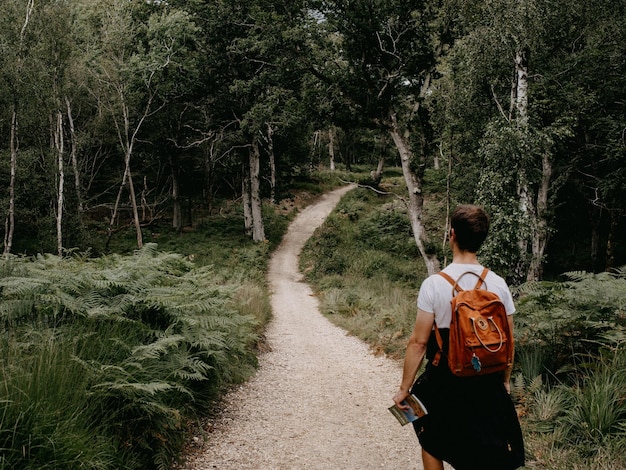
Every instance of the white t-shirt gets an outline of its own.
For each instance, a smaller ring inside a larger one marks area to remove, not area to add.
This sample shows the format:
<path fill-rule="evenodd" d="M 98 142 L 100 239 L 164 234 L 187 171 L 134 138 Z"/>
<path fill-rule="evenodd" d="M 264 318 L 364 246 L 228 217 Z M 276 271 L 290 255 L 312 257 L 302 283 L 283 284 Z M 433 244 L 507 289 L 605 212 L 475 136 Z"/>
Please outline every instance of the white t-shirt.
<path fill-rule="evenodd" d="M 451 319 L 451 302 L 453 294 L 453 286 L 442 276 L 436 274 L 430 276 L 423 281 L 418 294 L 417 307 L 425 312 L 434 313 L 438 328 L 449 328 Z M 490 270 L 482 287 L 497 294 L 503 303 L 507 314 L 511 315 L 516 311 L 511 293 L 504 279 Z M 485 267 L 477 264 L 466 264 L 452 263 L 442 270 L 453 279 L 458 280 L 461 275 L 469 271 L 480 275 Z M 472 274 L 467 274 L 460 279 L 459 286 L 463 289 L 473 289 L 478 281 L 478 277 Z"/>

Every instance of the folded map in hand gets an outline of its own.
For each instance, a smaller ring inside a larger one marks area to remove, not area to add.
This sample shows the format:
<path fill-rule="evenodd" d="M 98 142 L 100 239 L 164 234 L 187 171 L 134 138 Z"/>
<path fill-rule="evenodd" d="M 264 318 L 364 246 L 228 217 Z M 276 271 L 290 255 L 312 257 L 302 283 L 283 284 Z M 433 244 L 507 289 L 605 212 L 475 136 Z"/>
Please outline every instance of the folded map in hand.
<path fill-rule="evenodd" d="M 401 409 L 395 404 L 387 409 L 389 410 L 403 426 L 420 418 L 429 413 L 423 403 L 414 395 L 410 394 L 401 404 L 406 405 L 410 407 L 407 411 Z"/>

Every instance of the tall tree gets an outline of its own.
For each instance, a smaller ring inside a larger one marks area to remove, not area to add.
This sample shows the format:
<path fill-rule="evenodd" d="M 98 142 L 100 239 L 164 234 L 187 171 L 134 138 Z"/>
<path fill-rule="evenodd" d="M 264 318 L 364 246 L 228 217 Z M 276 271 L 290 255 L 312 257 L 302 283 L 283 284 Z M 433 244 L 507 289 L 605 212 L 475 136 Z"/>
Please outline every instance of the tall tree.
<path fill-rule="evenodd" d="M 415 241 L 429 272 L 433 273 L 439 270 L 439 262 L 436 255 L 432 250 L 422 219 L 423 209 L 422 175 L 426 166 L 428 151 L 423 145 L 428 124 L 422 108 L 422 103 L 430 87 L 435 69 L 435 59 L 442 51 L 445 29 L 435 22 L 438 4 L 420 0 L 399 0 L 387 2 L 379 2 L 367 0 L 353 1 L 323 1 L 320 6 L 328 23 L 331 35 L 337 34 L 340 42 L 341 60 L 333 63 L 340 65 L 341 71 L 321 72 L 323 76 L 340 76 L 342 90 L 352 100 L 354 110 L 367 120 L 368 124 L 382 129 L 389 134 L 399 154 L 408 191 L 407 206 Z"/>
<path fill-rule="evenodd" d="M 143 4 L 114 2 L 111 6 L 109 0 L 104 0 L 93 10 L 100 25 L 96 42 L 92 46 L 95 52 L 92 70 L 95 86 L 92 91 L 111 118 L 123 156 L 124 169 L 109 226 L 109 240 L 112 234 L 123 192 L 127 188 L 137 239 L 137 246 L 141 247 L 143 242 L 136 191 L 131 164 L 133 155 L 146 121 L 166 105 L 162 92 L 176 76 L 169 78 L 170 71 L 178 66 L 178 57 L 186 38 L 185 33 L 192 30 L 193 26 L 187 14 L 180 11 L 157 10 L 142 21 L 141 15 L 147 7 Z"/>
<path fill-rule="evenodd" d="M 494 234 L 488 241 L 483 254 L 494 268 L 501 270 L 517 281 L 541 278 L 550 234 L 554 231 L 554 205 L 567 178 L 578 171 L 572 158 L 572 140 L 584 114 L 583 110 L 596 95 L 599 82 L 589 83 L 589 75 L 580 74 L 578 70 L 586 57 L 607 57 L 589 42 L 592 32 L 606 31 L 606 22 L 602 13 L 618 7 L 613 1 L 595 6 L 593 12 L 578 2 L 563 0 L 549 5 L 535 0 L 514 1 L 501 0 L 489 3 L 469 1 L 459 2 L 460 19 L 466 29 L 465 34 L 455 45 L 449 65 L 448 75 L 441 80 L 454 84 L 454 88 L 439 87 L 436 94 L 439 101 L 458 102 L 450 105 L 445 121 L 456 123 L 457 133 L 466 132 L 466 139 L 480 142 L 480 146 L 467 147 L 466 152 L 476 152 L 480 157 L 478 166 L 473 166 L 480 175 L 476 199 L 488 207 L 494 218 Z M 601 34 L 602 40 L 611 42 L 608 35 Z M 445 90 L 452 91 L 452 95 L 444 96 Z M 468 113 L 464 111 L 473 108 L 476 112 Z M 460 170 L 467 173 L 467 164 Z"/>
<path fill-rule="evenodd" d="M 8 207 L 5 222 L 4 245 L 4 255 L 9 254 L 12 249 L 15 226 L 16 175 L 18 162 L 19 140 L 19 117 L 23 90 L 21 85 L 24 81 L 24 66 L 25 56 L 28 49 L 26 37 L 35 7 L 35 0 L 29 0 L 22 11 L 16 8 L 12 11 L 19 20 L 17 24 L 19 29 L 6 43 L 5 51 L 5 77 L 9 85 L 11 100 L 9 147 L 10 151 L 10 166 L 9 195 Z M 17 27 L 13 25 L 9 32 Z M 11 13 L 6 16 L 12 18 Z"/>

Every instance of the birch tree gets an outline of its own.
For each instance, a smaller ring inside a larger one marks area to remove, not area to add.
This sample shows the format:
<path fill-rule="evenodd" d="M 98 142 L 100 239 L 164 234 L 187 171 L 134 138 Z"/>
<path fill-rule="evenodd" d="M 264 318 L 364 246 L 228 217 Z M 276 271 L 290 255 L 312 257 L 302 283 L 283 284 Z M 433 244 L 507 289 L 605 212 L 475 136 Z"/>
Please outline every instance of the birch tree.
<path fill-rule="evenodd" d="M 249 149 L 243 167 L 250 179 L 249 186 L 244 184 L 244 203 L 249 200 L 253 240 L 258 242 L 266 239 L 262 214 L 261 181 L 269 181 L 270 200 L 274 201 L 276 197 L 276 171 L 282 160 L 276 151 L 278 139 L 289 135 L 303 120 L 299 102 L 305 68 L 301 58 L 307 49 L 305 29 L 309 20 L 303 2 L 292 2 L 288 4 L 279 4 L 258 0 L 236 10 L 237 23 L 236 36 L 229 46 L 228 51 L 238 71 L 229 89 L 233 102 L 233 111 L 236 116 L 241 137 Z M 261 170 L 268 167 L 269 177 L 263 178 Z M 248 188 L 250 197 L 245 196 Z"/>
<path fill-rule="evenodd" d="M 100 35 L 101 43 L 94 45 L 97 54 L 92 69 L 95 87 L 91 90 L 100 105 L 104 107 L 112 121 L 123 157 L 124 169 L 110 220 L 108 240 L 112 236 L 124 190 L 128 190 L 132 219 L 135 229 L 138 247 L 144 245 L 132 167 L 132 159 L 143 127 L 148 119 L 155 115 L 165 104 L 161 94 L 167 69 L 176 66 L 177 55 L 180 51 L 180 45 L 185 39 L 179 28 L 191 27 L 189 17 L 181 11 L 159 11 L 149 16 L 148 23 L 141 28 L 132 5 L 115 2 L 108 11 L 99 10 L 101 25 Z M 102 1 L 100 8 L 106 7 L 107 1 Z"/>
<path fill-rule="evenodd" d="M 21 82 L 25 79 L 22 75 L 24 73 L 23 66 L 27 50 L 26 43 L 26 35 L 35 7 L 35 0 L 28 0 L 21 14 L 17 13 L 16 16 L 21 19 L 19 32 L 14 44 L 9 43 L 5 46 L 7 55 L 5 59 L 8 72 L 6 73 L 11 91 L 9 150 L 10 150 L 10 178 L 8 188 L 8 206 L 5 221 L 4 246 L 3 252 L 5 256 L 11 253 L 15 228 L 16 175 L 18 162 L 19 142 L 19 123 L 20 105 L 22 98 Z"/>
<path fill-rule="evenodd" d="M 561 80 L 569 73 L 565 58 L 576 50 L 579 37 L 569 25 L 578 23 L 575 4 L 566 0 L 552 4 L 549 9 L 545 3 L 532 0 L 500 0 L 488 3 L 471 1 L 460 3 L 466 33 L 454 46 L 452 63 L 457 67 L 451 71 L 458 88 L 455 98 L 468 95 L 480 100 L 479 89 L 490 91 L 481 98 L 488 98 L 490 115 L 482 114 L 482 137 L 473 136 L 480 146 L 476 148 L 482 167 L 477 167 L 477 198 L 493 215 L 493 231 L 485 246 L 484 258 L 492 267 L 506 273 L 516 282 L 541 279 L 548 241 L 553 228 L 553 202 L 563 180 L 554 178 L 561 143 L 573 134 L 573 108 L 561 105 L 569 101 Z M 463 121 L 481 122 L 474 113 Z M 551 88 L 552 95 L 544 93 Z M 554 86 L 557 79 L 562 84 Z"/>
<path fill-rule="evenodd" d="M 324 76 L 342 76 L 341 80 L 343 92 L 352 100 L 355 111 L 389 134 L 399 154 L 408 194 L 406 202 L 414 238 L 429 273 L 434 273 L 439 270 L 440 264 L 430 242 L 423 221 L 422 173 L 427 164 L 428 156 L 423 148 L 417 150 L 414 145 L 421 130 L 422 103 L 429 89 L 435 68 L 435 56 L 441 52 L 441 37 L 433 26 L 435 6 L 422 1 L 397 1 L 380 3 L 365 0 L 361 1 L 324 1 L 322 7 L 329 24 L 329 28 L 341 38 L 340 48 L 345 65 L 342 72 L 319 72 Z"/>

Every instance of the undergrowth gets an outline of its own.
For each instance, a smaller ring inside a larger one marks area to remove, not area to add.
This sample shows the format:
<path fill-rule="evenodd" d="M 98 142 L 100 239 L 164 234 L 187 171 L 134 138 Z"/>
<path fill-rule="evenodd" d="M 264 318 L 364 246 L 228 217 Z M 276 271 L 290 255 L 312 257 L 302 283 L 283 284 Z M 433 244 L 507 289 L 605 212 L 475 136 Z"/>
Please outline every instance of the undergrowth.
<path fill-rule="evenodd" d="M 198 418 L 212 415 L 222 393 L 232 385 L 244 381 L 254 372 L 265 326 L 272 315 L 265 275 L 268 258 L 300 206 L 339 184 L 339 176 L 349 178 L 347 171 L 332 175 L 323 173 L 308 175 L 310 187 L 303 198 L 300 190 L 298 202 L 281 202 L 276 206 L 264 206 L 267 242 L 254 244 L 244 233 L 241 208 L 235 204 L 216 215 L 200 217 L 180 234 L 158 222 L 144 229 L 144 249 L 136 250 L 133 230 L 118 230 L 112 239 L 109 254 L 100 256 L 103 244 L 95 244 L 91 253 L 68 252 L 64 258 L 50 255 L 8 257 L 0 262 L 0 470 L 71 469 L 117 470 L 169 469 L 178 460 L 189 431 Z"/>
<path fill-rule="evenodd" d="M 241 277 L 225 276 L 210 266 L 195 266 L 181 255 L 159 252 L 154 245 L 148 245 L 131 256 L 113 255 L 96 259 L 40 256 L 36 259 L 14 258 L 2 262 L 0 321 L 5 331 L 1 345 L 2 397 L 0 419 L 0 468 L 169 468 L 183 441 L 187 420 L 209 408 L 212 402 L 227 385 L 245 380 L 255 368 L 256 360 L 253 351 L 260 325 L 266 319 L 269 308 L 265 291 L 248 287 Z"/>

